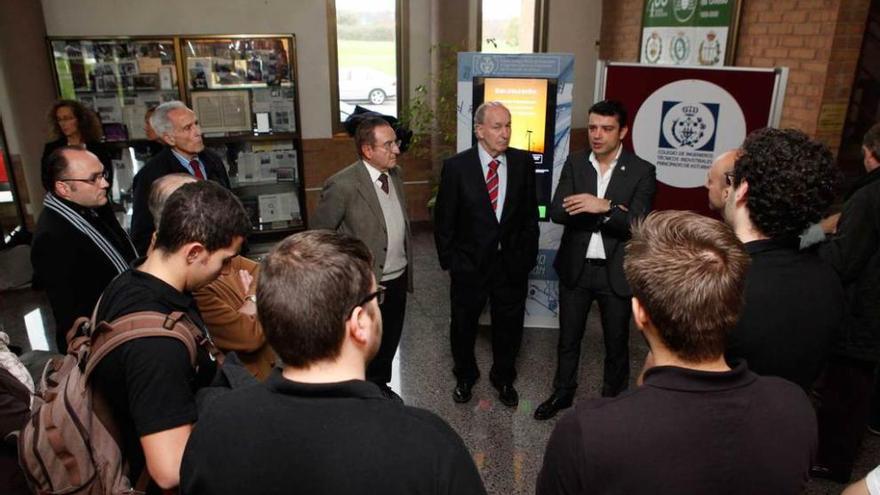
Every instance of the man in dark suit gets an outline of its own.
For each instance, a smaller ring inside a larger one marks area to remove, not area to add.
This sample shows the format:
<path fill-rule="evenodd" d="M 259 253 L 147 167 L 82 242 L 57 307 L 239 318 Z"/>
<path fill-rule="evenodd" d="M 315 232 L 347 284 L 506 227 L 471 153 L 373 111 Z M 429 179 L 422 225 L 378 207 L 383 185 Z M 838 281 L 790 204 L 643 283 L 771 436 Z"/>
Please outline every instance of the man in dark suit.
<path fill-rule="evenodd" d="M 511 114 L 500 102 L 486 102 L 475 111 L 474 120 L 478 145 L 444 161 L 435 210 L 435 240 L 441 267 L 449 271 L 451 280 L 451 343 L 457 384 L 452 397 L 460 403 L 470 401 L 473 386 L 479 376 L 474 350 L 479 315 L 489 299 L 492 330 L 493 366 L 490 373 L 491 384 L 498 390 L 501 403 L 511 407 L 518 405 L 518 394 L 513 385 L 516 375 L 515 364 L 522 336 L 528 274 L 536 263 L 539 233 L 534 164 L 527 152 L 508 147 L 511 133 Z"/>
<path fill-rule="evenodd" d="M 226 169 L 220 157 L 205 149 L 200 128 L 195 113 L 179 101 L 170 101 L 157 106 L 150 120 L 151 126 L 167 146 L 149 161 L 134 177 L 132 187 L 134 199 L 131 229 L 131 237 L 139 253 L 145 256 L 155 228 L 148 206 L 148 199 L 153 182 L 160 177 L 174 173 L 188 173 L 200 180 L 209 179 L 230 189 L 230 184 Z"/>
<path fill-rule="evenodd" d="M 622 140 L 628 132 L 626 111 L 619 102 L 605 100 L 590 107 L 588 126 L 591 153 L 580 151 L 571 154 L 565 162 L 550 208 L 550 218 L 565 227 L 554 265 L 560 280 L 560 327 L 553 395 L 536 409 L 534 417 L 540 420 L 552 418 L 559 410 L 571 406 L 576 388 L 581 343 L 589 310 L 594 300 L 599 303 L 606 355 L 605 359 L 602 396 L 614 397 L 627 388 L 629 376 L 629 355 L 628 342 L 631 292 L 623 272 L 624 245 L 630 236 L 630 225 L 633 220 L 644 216 L 650 209 L 655 190 L 655 169 L 651 164 L 623 149 Z"/>
<path fill-rule="evenodd" d="M 388 385 L 392 376 L 392 364 L 402 333 L 408 291 L 412 291 L 412 247 L 403 181 L 396 160 L 400 152 L 400 144 L 392 127 L 378 115 L 362 119 L 353 136 L 360 159 L 331 177 L 325 182 L 320 201 L 310 222 L 311 228 L 339 231 L 354 236 L 366 244 L 373 256 L 373 271 L 377 281 L 384 287 L 384 299 L 379 306 L 382 314 L 383 328 L 381 347 L 367 368 L 367 380 L 377 384 L 385 396 L 400 399 Z"/>
<path fill-rule="evenodd" d="M 109 188 L 108 172 L 96 156 L 88 151 L 66 146 L 49 153 L 42 172 L 42 181 L 47 192 L 34 237 L 31 254 L 35 286 L 46 290 L 56 323 L 55 333 L 58 352 L 65 353 L 67 349 L 66 334 L 79 316 L 89 316 L 107 284 L 126 269 L 136 256 L 131 240 L 119 224 L 108 201 L 107 192 Z"/>

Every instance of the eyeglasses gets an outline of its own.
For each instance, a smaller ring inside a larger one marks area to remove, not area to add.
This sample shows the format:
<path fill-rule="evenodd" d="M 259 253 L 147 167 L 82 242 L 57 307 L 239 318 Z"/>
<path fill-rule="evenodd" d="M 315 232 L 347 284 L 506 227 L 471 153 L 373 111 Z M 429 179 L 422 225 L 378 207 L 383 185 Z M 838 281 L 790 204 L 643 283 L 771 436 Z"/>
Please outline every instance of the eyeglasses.
<path fill-rule="evenodd" d="M 78 119 L 74 116 L 62 116 L 64 117 L 60 117 L 56 118 L 56 122 L 60 122 L 58 123 L 76 120 Z"/>
<path fill-rule="evenodd" d="M 393 141 L 389 141 L 382 144 L 382 145 L 387 151 L 392 152 L 394 147 L 397 147 L 399 150 L 402 143 L 402 140 L 395 140 Z"/>
<path fill-rule="evenodd" d="M 349 316 L 357 307 L 365 305 L 369 302 L 375 297 L 377 301 L 377 304 L 381 305 L 384 304 L 386 287 L 379 284 L 376 291 L 371 293 L 366 296 L 359 302 L 348 311 Z"/>
<path fill-rule="evenodd" d="M 103 179 L 109 182 L 109 178 L 110 176 L 109 171 L 105 170 L 101 172 L 94 174 L 88 179 L 79 179 L 73 178 L 61 179 L 57 179 L 58 181 L 67 182 L 84 182 L 89 184 L 94 185 L 102 179 Z"/>
<path fill-rule="evenodd" d="M 729 171 L 724 173 L 724 175 L 727 186 L 732 186 L 734 182 L 735 172 L 733 171 Z"/>

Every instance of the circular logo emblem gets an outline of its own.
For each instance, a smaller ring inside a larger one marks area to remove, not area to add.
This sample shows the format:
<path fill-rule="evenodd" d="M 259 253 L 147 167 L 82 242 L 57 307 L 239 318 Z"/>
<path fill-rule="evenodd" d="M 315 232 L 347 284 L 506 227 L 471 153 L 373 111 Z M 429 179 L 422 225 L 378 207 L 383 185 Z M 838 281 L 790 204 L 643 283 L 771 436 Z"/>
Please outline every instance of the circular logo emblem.
<path fill-rule="evenodd" d="M 673 0 L 673 13 L 676 20 L 682 23 L 688 22 L 694 15 L 696 11 L 698 0 Z"/>
<path fill-rule="evenodd" d="M 686 63 L 690 56 L 690 41 L 684 32 L 679 32 L 672 40 L 670 46 L 671 48 L 670 52 L 672 60 L 679 65 Z"/>
<path fill-rule="evenodd" d="M 645 46 L 645 60 L 650 63 L 654 64 L 658 62 L 662 54 L 662 39 L 657 32 L 653 32 L 646 41 Z"/>
<path fill-rule="evenodd" d="M 723 88 L 710 82 L 694 79 L 687 79 L 670 83 L 658 89 L 647 98 L 636 113 L 631 130 L 636 154 L 655 165 L 657 172 L 657 180 L 670 186 L 681 188 L 701 187 L 705 181 L 707 171 L 715 157 L 722 152 L 739 147 L 746 136 L 746 126 L 743 111 L 732 95 Z"/>
<path fill-rule="evenodd" d="M 715 65 L 720 62 L 721 46 L 716 34 L 711 31 L 706 36 L 706 37 L 700 44 L 698 54 L 698 60 L 701 65 Z"/>
<path fill-rule="evenodd" d="M 667 109 L 662 121 L 661 130 L 666 142 L 677 148 L 688 148 L 697 150 L 706 146 L 712 137 L 716 128 L 715 118 L 710 109 L 701 103 L 681 102 Z"/>
<path fill-rule="evenodd" d="M 484 56 L 480 57 L 477 65 L 480 72 L 484 74 L 490 74 L 494 72 L 496 67 L 496 64 L 494 60 L 491 56 Z"/>

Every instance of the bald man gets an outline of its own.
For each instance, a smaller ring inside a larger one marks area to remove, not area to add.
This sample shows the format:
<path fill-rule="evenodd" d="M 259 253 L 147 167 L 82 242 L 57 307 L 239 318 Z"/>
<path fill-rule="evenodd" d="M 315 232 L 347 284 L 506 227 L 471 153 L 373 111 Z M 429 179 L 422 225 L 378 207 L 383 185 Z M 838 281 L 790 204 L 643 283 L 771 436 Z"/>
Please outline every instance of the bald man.
<path fill-rule="evenodd" d="M 729 150 L 718 156 L 712 164 L 707 174 L 707 178 L 705 186 L 708 190 L 709 207 L 714 211 L 721 211 L 726 201 L 730 184 L 725 175 L 733 170 L 735 161 L 738 154 L 738 150 Z"/>

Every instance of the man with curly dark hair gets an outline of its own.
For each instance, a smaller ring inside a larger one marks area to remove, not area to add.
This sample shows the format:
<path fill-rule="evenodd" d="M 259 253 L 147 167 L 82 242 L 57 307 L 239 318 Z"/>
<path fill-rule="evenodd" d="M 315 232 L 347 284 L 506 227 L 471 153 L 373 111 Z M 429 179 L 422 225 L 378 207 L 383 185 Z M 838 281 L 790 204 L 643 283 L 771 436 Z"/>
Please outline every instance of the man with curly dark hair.
<path fill-rule="evenodd" d="M 832 337 L 840 326 L 844 297 L 839 278 L 832 268 L 815 255 L 798 251 L 798 235 L 810 224 L 817 221 L 833 199 L 836 173 L 832 156 L 828 148 L 797 130 L 765 128 L 754 132 L 748 136 L 735 163 L 731 179 L 731 188 L 724 205 L 723 216 L 745 246 L 752 259 L 745 287 L 745 306 L 737 326 L 729 335 L 727 358 L 745 358 L 750 368 L 758 374 L 780 376 L 809 390 L 825 363 Z"/>

